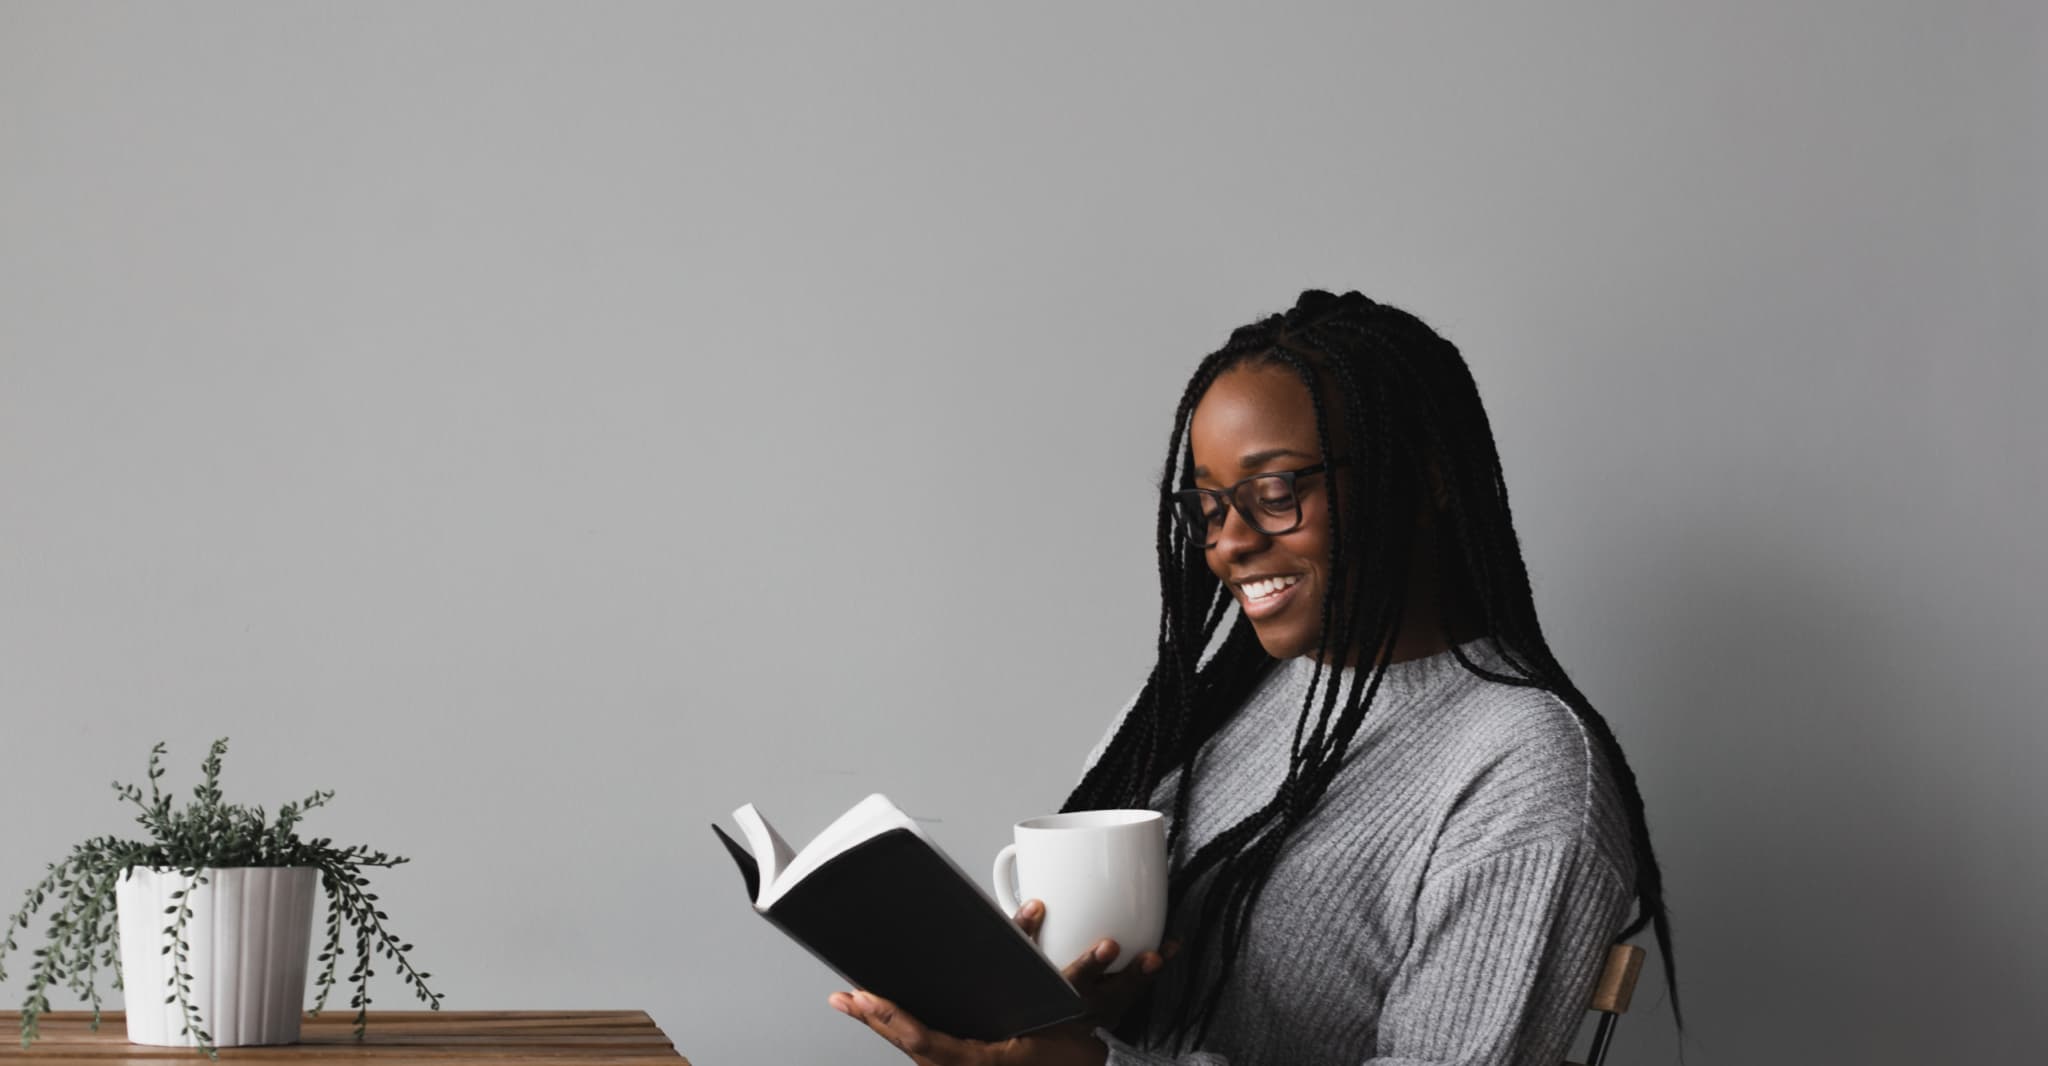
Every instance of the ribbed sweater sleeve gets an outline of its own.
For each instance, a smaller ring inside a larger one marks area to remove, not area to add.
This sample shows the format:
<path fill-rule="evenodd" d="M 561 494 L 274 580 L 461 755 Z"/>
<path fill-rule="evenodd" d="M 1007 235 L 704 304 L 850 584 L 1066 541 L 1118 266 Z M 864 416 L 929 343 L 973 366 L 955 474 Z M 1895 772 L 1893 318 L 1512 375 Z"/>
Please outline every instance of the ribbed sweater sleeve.
<path fill-rule="evenodd" d="M 1339 777 L 1281 850 L 1201 1047 L 1176 1055 L 1163 1049 L 1158 1014 L 1144 1046 L 1134 1046 L 1099 1028 L 1111 1066 L 1310 1066 L 1317 1063 L 1381 1066 L 1556 1066 L 1577 1030 L 1600 965 L 1633 904 L 1633 858 L 1617 791 L 1583 727 L 1561 701 L 1541 690 L 1504 685 L 1469 674 L 1448 653 L 1392 666 Z M 1267 797 L 1285 773 L 1288 745 L 1313 664 L 1286 661 L 1202 750 L 1189 796 L 1187 840 L 1175 866 Z M 1160 1007 L 1190 994 L 1194 977 L 1170 966 L 1154 991 Z M 1153 807 L 1171 815 L 1177 774 L 1155 791 Z M 1189 906 L 1168 935 L 1189 940 Z M 1088 759 L 1091 766 L 1114 735 L 1129 705 Z M 1468 658 L 1485 659 L 1477 642 L 1462 647 Z M 1204 977 L 1222 972 L 1212 952 Z"/>
<path fill-rule="evenodd" d="M 1548 1066 L 1561 1062 L 1580 1021 L 1613 934 L 1625 922 L 1632 893 L 1627 883 L 1591 849 L 1574 841 L 1548 841 L 1522 846 L 1428 882 L 1419 901 L 1416 938 L 1395 976 L 1380 1010 L 1376 1066 L 1459 1063 Z"/>

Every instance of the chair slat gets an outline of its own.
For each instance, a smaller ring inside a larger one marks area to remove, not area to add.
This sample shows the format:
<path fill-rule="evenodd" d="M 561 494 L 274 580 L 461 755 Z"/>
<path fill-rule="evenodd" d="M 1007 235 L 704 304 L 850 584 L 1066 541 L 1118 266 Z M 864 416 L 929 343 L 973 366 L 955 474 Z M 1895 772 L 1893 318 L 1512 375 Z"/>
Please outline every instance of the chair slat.
<path fill-rule="evenodd" d="M 1645 953 L 1642 948 L 1631 944 L 1617 944 L 1611 950 L 1591 1000 L 1590 1009 L 1615 1014 L 1624 1013 L 1629 1007 Z"/>

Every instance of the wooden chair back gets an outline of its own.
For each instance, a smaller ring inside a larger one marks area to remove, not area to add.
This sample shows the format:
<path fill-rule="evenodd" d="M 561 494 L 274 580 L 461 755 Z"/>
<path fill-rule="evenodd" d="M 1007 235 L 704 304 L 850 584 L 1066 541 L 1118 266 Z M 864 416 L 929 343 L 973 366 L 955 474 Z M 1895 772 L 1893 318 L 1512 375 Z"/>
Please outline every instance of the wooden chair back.
<path fill-rule="evenodd" d="M 1584 1066 L 1603 1066 L 1616 1021 L 1629 1007 L 1645 953 L 1643 949 L 1631 944 L 1617 944 L 1610 951 L 1601 974 L 1596 983 L 1588 1009 L 1600 1015 L 1591 1045 Z M 1568 1062 L 1565 1066 L 1579 1066 Z"/>

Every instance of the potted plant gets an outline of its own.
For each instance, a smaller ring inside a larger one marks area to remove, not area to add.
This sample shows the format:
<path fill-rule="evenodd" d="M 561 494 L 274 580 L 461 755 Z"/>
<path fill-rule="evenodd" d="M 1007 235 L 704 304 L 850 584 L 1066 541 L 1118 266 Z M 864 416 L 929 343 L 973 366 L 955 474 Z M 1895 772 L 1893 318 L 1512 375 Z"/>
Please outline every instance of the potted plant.
<path fill-rule="evenodd" d="M 89 1001 L 96 1030 L 100 1021 L 99 972 L 110 967 L 127 1006 L 128 1038 L 134 1043 L 196 1047 L 215 1059 L 217 1046 L 296 1042 L 303 1005 L 316 882 L 327 897 L 326 935 L 314 1014 L 323 1009 L 344 950 L 343 926 L 353 931 L 355 1036 L 365 1033 L 372 955 L 387 957 L 421 1000 L 437 1011 L 441 1002 L 406 956 L 413 947 L 393 935 L 362 870 L 408 862 L 361 846 L 336 848 L 328 838 L 301 839 L 296 828 L 307 811 L 327 804 L 335 793 L 323 790 L 281 806 L 270 822 L 262 809 L 224 803 L 218 782 L 227 739 L 213 743 L 192 801 L 179 811 L 159 786 L 165 744 L 151 749 L 148 796 L 137 786 L 114 783 L 118 797 L 137 806 L 148 842 L 96 836 L 79 844 L 27 893 L 23 906 L 0 931 L 0 982 L 8 953 L 18 949 L 15 936 L 47 902 L 55 902 L 44 947 L 36 950 L 20 1021 L 22 1046 L 33 1043 L 50 988 L 63 986 Z"/>

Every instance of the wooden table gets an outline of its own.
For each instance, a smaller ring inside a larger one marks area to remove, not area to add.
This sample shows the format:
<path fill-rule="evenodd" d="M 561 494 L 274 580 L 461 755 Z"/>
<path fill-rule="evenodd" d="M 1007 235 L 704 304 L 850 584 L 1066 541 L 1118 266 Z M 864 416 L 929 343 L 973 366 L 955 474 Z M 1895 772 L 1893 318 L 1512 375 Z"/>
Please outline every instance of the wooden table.
<path fill-rule="evenodd" d="M 280 1066 L 361 1061 L 373 1066 L 503 1064 L 518 1066 L 690 1066 L 646 1013 L 638 1011 L 481 1012 L 371 1011 L 363 1042 L 354 1041 L 352 1010 L 331 1010 L 304 1019 L 300 1044 L 220 1049 L 221 1060 L 261 1066 Z M 26 1052 L 19 1046 L 20 1013 L 0 1011 L 0 1065 L 26 1066 L 36 1060 L 80 1066 L 169 1066 L 173 1063 L 207 1063 L 195 1048 L 150 1047 L 126 1042 L 124 1013 L 109 1010 L 95 1033 L 90 1027 L 91 1012 L 47 1012 L 40 1017 L 38 1039 Z"/>

